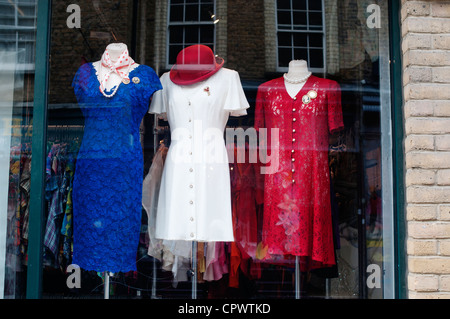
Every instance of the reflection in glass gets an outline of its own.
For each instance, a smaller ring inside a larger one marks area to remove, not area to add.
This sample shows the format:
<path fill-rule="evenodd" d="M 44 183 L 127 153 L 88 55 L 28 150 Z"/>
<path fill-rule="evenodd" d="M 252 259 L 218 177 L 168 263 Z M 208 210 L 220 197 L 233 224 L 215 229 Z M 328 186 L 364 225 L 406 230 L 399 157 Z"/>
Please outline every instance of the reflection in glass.
<path fill-rule="evenodd" d="M 0 34 L 0 137 L 0 182 L 1 188 L 0 209 L 0 251 L 4 253 L 0 259 L 0 298 L 24 298 L 26 289 L 26 278 L 29 219 L 29 198 L 30 186 L 32 121 L 35 45 L 36 23 L 36 11 L 37 1 L 19 2 L 15 3 L 3 1 L 0 5 L 0 23 L 1 27 Z"/>

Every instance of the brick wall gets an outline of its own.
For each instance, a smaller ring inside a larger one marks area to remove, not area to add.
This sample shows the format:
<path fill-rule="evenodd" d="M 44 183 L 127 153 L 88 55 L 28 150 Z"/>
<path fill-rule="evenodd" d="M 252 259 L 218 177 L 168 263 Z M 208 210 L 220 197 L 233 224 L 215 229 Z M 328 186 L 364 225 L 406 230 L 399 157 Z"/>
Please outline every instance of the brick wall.
<path fill-rule="evenodd" d="M 403 77 L 404 92 L 405 140 L 406 193 L 408 276 L 409 298 L 450 298 L 450 1 L 412 1 L 402 0 L 401 19 L 402 23 Z"/>
<path fill-rule="evenodd" d="M 119 2 L 110 0 L 101 2 L 101 6 L 95 8 L 93 1 L 80 0 L 78 1 L 54 1 L 52 8 L 52 20 L 50 58 L 50 76 L 49 103 L 75 103 L 75 97 L 71 85 L 74 74 L 84 61 L 91 62 L 99 60 L 107 45 L 112 42 L 122 42 L 130 46 L 131 32 L 132 26 L 130 17 L 132 5 L 130 0 Z M 66 21 L 70 14 L 66 12 L 67 6 L 72 3 L 79 5 L 81 10 L 81 29 L 67 27 Z"/>
<path fill-rule="evenodd" d="M 227 67 L 238 71 L 241 77 L 247 79 L 259 79 L 264 77 L 265 65 L 265 42 L 264 19 L 264 1 L 261 0 L 255 1 L 229 0 L 227 11 Z"/>

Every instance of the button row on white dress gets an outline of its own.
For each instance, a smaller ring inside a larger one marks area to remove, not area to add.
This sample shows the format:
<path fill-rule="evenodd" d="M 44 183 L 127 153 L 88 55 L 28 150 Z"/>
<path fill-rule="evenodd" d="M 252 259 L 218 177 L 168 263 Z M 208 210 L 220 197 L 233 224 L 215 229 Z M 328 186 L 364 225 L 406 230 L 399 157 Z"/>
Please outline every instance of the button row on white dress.
<path fill-rule="evenodd" d="M 190 235 L 191 238 L 194 238 L 195 236 L 194 232 L 191 232 Z M 192 216 L 188 219 L 192 222 L 194 221 L 194 217 Z M 188 122 L 190 123 L 192 122 L 192 118 L 190 117 L 189 116 Z M 194 185 L 190 183 L 189 188 L 193 189 Z M 189 201 L 190 205 L 193 205 L 194 203 L 194 201 L 192 200 Z M 193 167 L 189 168 L 189 172 L 193 172 Z M 189 139 L 192 139 L 192 135 L 189 135 Z M 191 155 L 193 154 L 191 150 L 189 153 L 189 155 Z M 188 102 L 189 106 L 191 106 L 191 101 Z"/>

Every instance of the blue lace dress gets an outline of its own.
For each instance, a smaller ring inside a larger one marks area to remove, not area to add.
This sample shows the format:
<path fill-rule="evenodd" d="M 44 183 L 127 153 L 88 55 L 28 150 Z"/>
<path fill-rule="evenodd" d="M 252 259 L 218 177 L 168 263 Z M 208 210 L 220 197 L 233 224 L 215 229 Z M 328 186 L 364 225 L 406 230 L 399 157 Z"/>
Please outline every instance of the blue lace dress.
<path fill-rule="evenodd" d="M 119 89 L 113 97 L 105 98 L 100 91 L 95 69 L 92 63 L 86 63 L 79 68 L 73 80 L 72 86 L 85 119 L 84 135 L 77 158 L 73 187 L 73 263 L 86 270 L 120 272 L 136 270 L 136 258 L 140 233 L 143 172 L 143 155 L 140 141 L 139 128 L 142 118 L 148 110 L 151 97 L 156 90 L 163 89 L 158 77 L 151 67 L 140 65 L 129 73 L 130 79 L 139 78 L 139 83 L 120 84 Z"/>

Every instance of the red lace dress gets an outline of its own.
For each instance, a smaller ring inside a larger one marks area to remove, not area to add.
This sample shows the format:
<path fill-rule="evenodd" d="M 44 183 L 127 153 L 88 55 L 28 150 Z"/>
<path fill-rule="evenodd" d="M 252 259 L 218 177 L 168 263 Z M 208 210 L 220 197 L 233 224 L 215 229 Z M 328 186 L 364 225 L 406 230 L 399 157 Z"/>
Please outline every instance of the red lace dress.
<path fill-rule="evenodd" d="M 271 160 L 264 166 L 277 168 L 262 175 L 264 186 L 264 206 L 262 236 L 263 243 L 268 246 L 267 260 L 283 255 L 300 256 L 300 268 L 304 270 L 331 266 L 335 264 L 330 196 L 330 181 L 328 161 L 329 134 L 343 128 L 340 87 L 336 81 L 310 76 L 300 92 L 293 99 L 287 92 L 282 77 L 261 84 L 258 89 L 255 113 L 255 127 L 259 132 L 260 144 L 267 142 L 267 160 Z M 262 127 L 267 129 L 266 139 L 262 134 Z M 274 140 L 278 136 L 279 141 Z"/>

